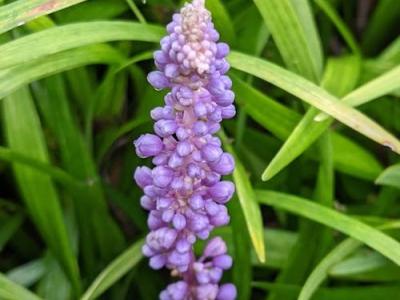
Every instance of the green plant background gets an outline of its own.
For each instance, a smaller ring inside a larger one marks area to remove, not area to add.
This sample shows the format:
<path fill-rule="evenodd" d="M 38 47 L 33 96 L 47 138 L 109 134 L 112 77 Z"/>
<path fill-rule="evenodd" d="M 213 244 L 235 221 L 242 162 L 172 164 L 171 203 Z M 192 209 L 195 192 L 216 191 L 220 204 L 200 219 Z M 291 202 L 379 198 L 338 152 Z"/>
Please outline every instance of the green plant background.
<path fill-rule="evenodd" d="M 234 120 L 225 122 L 221 134 L 225 149 L 235 156 L 238 165 L 232 176 L 238 191 L 230 204 L 231 224 L 214 232 L 226 238 L 235 266 L 224 277 L 224 281 L 233 281 L 239 290 L 238 299 L 297 300 L 355 300 L 400 299 L 400 166 L 399 162 L 400 144 L 400 0 L 206 0 L 222 39 L 230 44 L 233 51 L 229 57 L 238 113 Z M 142 133 L 151 131 L 150 108 L 161 104 L 164 93 L 154 91 L 146 81 L 146 74 L 153 69 L 152 54 L 165 32 L 164 27 L 184 1 L 160 0 L 135 1 L 131 0 L 0 0 L 0 299 L 14 300 L 125 299 L 158 299 L 158 294 L 171 280 L 167 271 L 153 272 L 141 254 L 141 247 L 146 231 L 146 213 L 139 206 L 140 191 L 132 181 L 133 169 L 144 162 L 135 156 L 132 141 Z"/>

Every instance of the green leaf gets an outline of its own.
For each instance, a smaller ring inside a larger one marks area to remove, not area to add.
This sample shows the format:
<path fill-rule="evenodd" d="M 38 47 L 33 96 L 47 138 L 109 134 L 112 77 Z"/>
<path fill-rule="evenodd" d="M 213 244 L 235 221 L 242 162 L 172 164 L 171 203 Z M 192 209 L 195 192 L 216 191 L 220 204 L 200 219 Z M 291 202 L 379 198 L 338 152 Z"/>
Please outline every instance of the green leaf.
<path fill-rule="evenodd" d="M 19 212 L 11 216 L 0 217 L 0 254 L 4 247 L 10 239 L 20 227 L 22 225 L 24 218 L 23 214 Z"/>
<path fill-rule="evenodd" d="M 212 18 L 216 28 L 221 34 L 221 39 L 231 45 L 234 45 L 236 37 L 235 32 L 232 21 L 222 1 L 220 0 L 207 0 L 206 5 L 207 9 L 212 13 Z"/>
<path fill-rule="evenodd" d="M 395 153 L 400 153 L 400 141 L 395 137 L 384 129 L 379 125 L 358 111 L 342 103 L 335 97 L 311 82 L 274 64 L 258 58 L 232 51 L 231 55 L 228 57 L 232 67 L 265 80 L 278 87 L 332 116 L 343 123 L 373 140 L 381 144 L 390 147 Z"/>
<path fill-rule="evenodd" d="M 122 125 L 117 128 L 111 128 L 102 134 L 102 136 L 98 138 L 101 139 L 99 143 L 96 162 L 100 163 L 102 161 L 107 152 L 114 142 L 118 140 L 119 138 L 133 130 L 149 121 L 149 117 L 139 117 L 133 119 Z"/>
<path fill-rule="evenodd" d="M 262 176 L 265 181 L 270 179 L 284 168 L 296 158 L 302 154 L 308 147 L 312 145 L 323 132 L 326 131 L 332 122 L 330 120 L 323 123 L 317 123 L 313 120 L 320 111 L 313 107 L 308 110 L 306 114 L 296 126 L 290 136 L 286 139 L 284 144 L 276 155 L 267 167 Z M 349 92 L 356 84 L 359 76 L 360 68 L 360 59 L 356 56 L 348 56 L 346 57 L 330 59 L 328 63 L 321 83 L 322 87 L 339 97 Z"/>
<path fill-rule="evenodd" d="M 135 267 L 137 263 L 141 260 L 142 256 L 141 249 L 144 241 L 138 241 L 124 252 L 108 265 L 108 267 L 101 272 L 93 282 L 81 298 L 81 300 L 89 300 L 97 298 L 133 268 Z"/>
<path fill-rule="evenodd" d="M 80 287 L 79 274 L 77 262 L 73 253 L 71 243 L 68 238 L 66 226 L 65 226 L 59 199 L 55 188 L 50 177 L 29 167 L 19 164 L 14 164 L 13 167 L 17 182 L 21 195 L 38 230 L 52 251 L 59 261 L 68 277 L 73 285 L 76 294 L 79 294 Z M 27 88 L 24 88 L 11 95 L 3 101 L 3 117 L 7 142 L 10 148 L 32 158 L 48 163 L 49 159 L 41 127 L 38 116 L 29 92 Z"/>
<path fill-rule="evenodd" d="M 0 71 L 0 99 L 6 96 L 20 87 L 38 79 L 86 65 L 93 64 L 110 64 L 121 63 L 124 59 L 119 52 L 110 46 L 103 44 L 98 44 L 79 48 L 52 55 L 42 59 L 22 64 L 6 69 Z"/>
<path fill-rule="evenodd" d="M 334 265 L 338 263 L 353 252 L 360 246 L 360 242 L 352 239 L 347 239 L 341 243 L 325 257 L 323 259 L 313 271 L 308 278 L 303 287 L 300 293 L 298 300 L 309 300 L 321 284 L 326 278 L 328 272 L 330 268 Z"/>
<path fill-rule="evenodd" d="M 23 286 L 30 286 L 39 280 L 44 275 L 46 271 L 44 259 L 41 258 L 27 263 L 19 266 L 7 272 L 7 277 L 12 281 Z"/>
<path fill-rule="evenodd" d="M 365 52 L 369 54 L 375 54 L 383 44 L 387 42 L 387 38 L 391 36 L 390 31 L 393 30 L 395 35 L 398 27 L 398 22 L 400 15 L 400 2 L 396 0 L 380 0 L 377 4 L 369 21 L 366 28 L 362 38 L 362 47 Z"/>
<path fill-rule="evenodd" d="M 230 154 L 232 154 L 235 160 L 235 169 L 233 174 L 233 178 L 236 186 L 236 191 L 240 204 L 241 205 L 249 233 L 250 237 L 259 260 L 264 263 L 265 259 L 265 253 L 264 238 L 262 217 L 260 208 L 256 200 L 254 192 L 249 179 L 245 168 L 235 153 L 226 136 L 222 132 L 221 136 L 224 146 Z"/>
<path fill-rule="evenodd" d="M 400 266 L 400 243 L 378 230 L 362 222 L 328 208 L 299 197 L 277 192 L 260 190 L 255 192 L 259 202 L 265 204 L 270 205 L 278 209 L 282 209 L 330 227 L 350 236 L 376 250 Z"/>
<path fill-rule="evenodd" d="M 61 76 L 54 76 L 44 80 L 42 90 L 38 87 L 35 88 L 39 108 L 43 116 L 44 121 L 49 129 L 54 135 L 55 140 L 59 146 L 61 162 L 64 168 L 71 174 L 87 184 L 85 188 L 80 189 L 71 194 L 73 200 L 79 226 L 81 238 L 80 246 L 82 251 L 82 257 L 86 267 L 90 269 L 88 262 L 92 262 L 98 266 L 100 266 L 116 255 L 124 246 L 124 242 L 123 237 L 116 223 L 110 215 L 105 196 L 101 184 L 95 164 L 87 145 L 85 143 L 76 119 L 75 119 L 68 102 L 68 98 L 63 81 Z"/>
<path fill-rule="evenodd" d="M 9 30 L 22 25 L 29 21 L 39 17 L 62 9 L 79 3 L 86 0 L 32 0 L 28 1 L 24 0 L 18 0 L 7 5 L 0 7 L 0 34 L 5 32 Z"/>
<path fill-rule="evenodd" d="M 354 54 L 360 55 L 361 51 L 352 33 L 345 23 L 341 18 L 337 11 L 333 8 L 330 2 L 326 0 L 314 0 L 321 10 L 323 11 L 336 27 L 339 32 L 347 44 Z"/>
<path fill-rule="evenodd" d="M 300 115 L 294 111 L 284 106 L 275 100 L 260 92 L 232 74 L 233 85 L 233 89 L 236 95 L 236 101 L 254 120 L 281 140 L 285 141 L 301 119 Z M 333 131 L 332 138 L 335 168 L 340 171 L 361 178 L 369 180 L 374 180 L 382 170 L 382 168 L 378 161 L 368 152 L 363 148 L 351 140 Z M 318 158 L 312 152 L 308 157 L 314 159 Z"/>
<path fill-rule="evenodd" d="M 306 78 L 315 82 L 318 82 L 322 72 L 323 59 L 321 47 L 319 38 L 309 4 L 307 0 L 271 0 L 267 1 L 261 0 L 254 0 L 255 3 L 264 19 L 265 22 L 287 66 L 296 73 L 302 75 Z"/>
<path fill-rule="evenodd" d="M 376 180 L 376 184 L 383 185 L 391 186 L 400 189 L 400 163 L 396 165 L 391 166 L 385 170 L 384 171 Z"/>
<path fill-rule="evenodd" d="M 19 285 L 6 278 L 4 275 L 0 273 L 0 298 L 6 300 L 41 300 L 41 298 L 40 298 L 31 292 Z"/>
<path fill-rule="evenodd" d="M 18 64 L 24 63 L 66 50 L 80 47 L 92 44 L 122 40 L 152 42 L 158 42 L 162 37 L 164 33 L 164 29 L 155 25 L 146 25 L 132 22 L 116 21 L 97 21 L 93 22 L 77 23 L 55 27 L 25 36 L 7 43 L 0 46 L 0 53 L 2 53 L 0 60 L 0 69 L 11 67 Z"/>
<path fill-rule="evenodd" d="M 369 102 L 392 92 L 400 88 L 400 66 L 392 69 L 378 77 L 368 82 L 345 96 L 342 100 L 342 102 L 350 106 L 355 107 Z M 322 121 L 328 118 L 325 114 L 320 114 L 314 118 L 317 121 Z"/>
<path fill-rule="evenodd" d="M 84 188 L 84 183 L 75 178 L 63 170 L 59 168 L 53 166 L 49 164 L 36 159 L 34 159 L 27 155 L 22 154 L 9 148 L 0 146 L 0 160 L 6 161 L 11 163 L 25 165 L 23 166 L 29 167 L 49 176 L 53 179 L 61 183 L 67 187 L 70 187 L 74 189 Z"/>
<path fill-rule="evenodd" d="M 311 299 L 313 295 L 321 284 L 327 277 L 330 269 L 352 253 L 361 246 L 360 242 L 350 238 L 343 241 L 322 259 L 309 276 L 304 284 L 299 296 L 298 300 L 307 300 Z M 393 224 L 387 223 L 379 227 L 382 229 L 389 229 L 398 228 L 400 224 L 392 223 Z"/>

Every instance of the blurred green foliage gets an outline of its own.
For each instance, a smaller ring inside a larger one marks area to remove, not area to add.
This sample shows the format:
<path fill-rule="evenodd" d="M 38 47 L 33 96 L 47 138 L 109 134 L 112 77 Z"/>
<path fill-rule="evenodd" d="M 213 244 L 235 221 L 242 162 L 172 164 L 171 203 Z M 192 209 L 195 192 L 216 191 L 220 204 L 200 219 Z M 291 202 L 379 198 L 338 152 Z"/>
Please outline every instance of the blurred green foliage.
<path fill-rule="evenodd" d="M 238 166 L 233 176 L 238 193 L 229 207 L 232 217 L 231 225 L 215 231 L 226 239 L 234 259 L 234 268 L 224 276 L 237 284 L 240 299 L 295 300 L 351 300 L 400 299 L 400 169 L 399 165 L 400 107 L 400 1 L 394 0 L 206 0 L 222 39 L 230 44 L 233 51 L 229 58 L 238 112 L 236 120 L 225 122 L 222 136 L 226 149 L 236 156 Z M 139 206 L 140 191 L 132 181 L 132 172 L 142 161 L 135 156 L 131 142 L 143 132 L 152 131 L 149 109 L 162 103 L 164 93 L 154 91 L 146 81 L 146 74 L 153 69 L 152 55 L 172 14 L 186 1 L 170 0 L 51 0 L 0 1 L 0 300 L 155 299 L 170 279 L 169 274 L 151 270 L 139 251 L 146 231 L 146 213 Z"/>

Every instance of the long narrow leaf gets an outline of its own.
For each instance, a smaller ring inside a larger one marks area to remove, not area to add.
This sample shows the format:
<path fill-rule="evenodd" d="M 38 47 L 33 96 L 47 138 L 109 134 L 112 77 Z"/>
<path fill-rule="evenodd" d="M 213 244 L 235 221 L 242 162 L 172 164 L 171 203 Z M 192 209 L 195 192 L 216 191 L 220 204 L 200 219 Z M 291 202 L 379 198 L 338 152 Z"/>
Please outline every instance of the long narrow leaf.
<path fill-rule="evenodd" d="M 67 230 L 63 218 L 58 196 L 50 177 L 31 168 L 20 164 L 14 164 L 14 170 L 17 182 L 23 199 L 40 233 L 49 246 L 52 251 L 59 261 L 70 280 L 77 295 L 80 289 L 79 273 L 76 259 L 72 250 L 72 246 L 67 234 Z M 48 155 L 40 123 L 29 92 L 27 88 L 22 88 L 3 101 L 4 119 L 7 141 L 11 149 L 47 163 L 48 161 Z"/>
<path fill-rule="evenodd" d="M 358 240 L 379 252 L 400 266 L 400 243 L 389 236 L 376 229 L 362 222 L 323 206 L 311 202 L 296 196 L 270 191 L 259 190 L 255 192 L 259 202 L 265 204 L 270 205 L 278 209 L 282 209 L 309 219 L 320 223 L 344 233 Z"/>
<path fill-rule="evenodd" d="M 100 273 L 84 294 L 81 298 L 81 300 L 89 300 L 97 298 L 135 266 L 142 258 L 142 254 L 141 249 L 144 241 L 138 241 L 119 256 L 115 260 L 111 262 L 107 268 Z"/>
<path fill-rule="evenodd" d="M 0 7 L 0 34 L 5 32 L 11 29 L 24 24 L 29 21 L 39 17 L 62 9 L 82 2 L 87 0 L 28 0 L 30 1 L 22 0 L 18 0 L 7 5 Z"/>
<path fill-rule="evenodd" d="M 241 205 L 251 240 L 258 257 L 261 262 L 265 262 L 265 256 L 264 239 L 262 217 L 260 208 L 256 200 L 253 189 L 244 167 L 235 153 L 226 136 L 221 135 L 225 148 L 235 157 L 235 168 L 233 176 L 235 182 L 237 195 Z"/>
<path fill-rule="evenodd" d="M 328 121 L 319 124 L 313 120 L 320 111 L 313 107 L 308 110 L 306 114 L 297 125 L 289 137 L 286 139 L 284 144 L 276 155 L 267 167 L 262 176 L 262 180 L 269 180 L 275 175 L 306 150 L 329 126 L 332 122 Z M 329 59 L 321 86 L 330 92 L 339 97 L 349 92 L 356 84 L 360 70 L 360 59 L 356 56 L 350 56 L 337 59 Z M 333 81 L 335 85 L 331 84 Z"/>
<path fill-rule="evenodd" d="M 42 59 L 15 66 L 8 69 L 0 70 L 0 99 L 6 96 L 20 87 L 31 82 L 47 76 L 55 74 L 82 66 L 92 64 L 114 64 L 123 62 L 124 58 L 120 53 L 110 46 L 103 44 L 98 45 L 93 45 L 79 48 L 52 55 Z"/>
<path fill-rule="evenodd" d="M 395 137 L 384 129 L 379 125 L 358 111 L 342 103 L 335 97 L 311 82 L 278 66 L 258 58 L 236 52 L 232 52 L 229 58 L 232 67 L 260 78 L 269 82 L 277 86 L 330 115 L 351 128 L 359 132 L 377 142 L 388 147 L 396 153 L 400 153 L 400 141 Z"/>
<path fill-rule="evenodd" d="M 381 185 L 385 185 L 395 187 L 399 189 L 400 189 L 400 164 L 396 165 L 395 165 L 388 168 L 376 179 L 376 183 Z"/>
<path fill-rule="evenodd" d="M 253 0 L 264 18 L 264 20 L 273 37 L 286 64 L 292 70 L 298 74 L 302 74 L 306 78 L 315 82 L 318 82 L 322 72 L 322 66 L 323 62 L 321 46 L 315 25 L 312 16 L 308 1 L 306 0 L 271 0 L 267 1 L 261 0 Z"/>
<path fill-rule="evenodd" d="M 67 50 L 93 44 L 113 41 L 126 40 L 130 40 L 152 42 L 158 42 L 161 38 L 164 32 L 161 27 L 153 25 L 145 25 L 133 22 L 115 21 L 99 21 L 95 22 L 90 22 L 71 24 L 52 28 L 28 35 L 0 46 L 0 53 L 2 53 L 0 60 L 0 69 L 7 68 L 22 63 Z"/>
<path fill-rule="evenodd" d="M 23 287 L 15 283 L 8 279 L 2 274 L 0 272 L 0 298 L 2 299 L 13 300 L 41 300 L 41 298 L 40 298 L 31 292 L 27 290 Z"/>

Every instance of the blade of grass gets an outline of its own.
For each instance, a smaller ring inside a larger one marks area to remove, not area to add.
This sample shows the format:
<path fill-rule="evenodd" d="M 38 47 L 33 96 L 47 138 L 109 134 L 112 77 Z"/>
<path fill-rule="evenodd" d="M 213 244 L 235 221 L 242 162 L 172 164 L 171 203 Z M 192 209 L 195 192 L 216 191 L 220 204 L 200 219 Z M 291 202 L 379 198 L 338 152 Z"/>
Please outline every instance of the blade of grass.
<path fill-rule="evenodd" d="M 50 177 L 39 172 L 29 167 L 18 164 L 14 164 L 13 168 L 22 197 L 38 230 L 52 251 L 59 261 L 72 284 L 77 296 L 80 292 L 80 284 L 78 267 L 67 232 L 64 222 L 58 196 Z M 27 88 L 22 88 L 3 101 L 3 108 L 4 114 L 3 118 L 7 140 L 10 148 L 31 157 L 42 161 L 48 163 L 48 156 L 40 123 L 29 92 Z M 22 118 L 25 122 L 20 122 Z M 45 203 L 42 199 L 46 199 Z"/>
<path fill-rule="evenodd" d="M 278 66 L 261 59 L 233 51 L 228 58 L 232 67 L 260 78 L 269 82 L 279 87 L 289 93 L 294 95 L 304 101 L 332 116 L 343 123 L 380 144 L 388 147 L 396 153 L 400 153 L 400 141 L 395 137 L 373 121 L 360 112 L 339 101 L 333 96 L 324 90 L 307 80 Z"/>
<path fill-rule="evenodd" d="M 271 0 L 267 1 L 259 0 L 253 0 L 260 12 L 287 66 L 296 73 L 302 75 L 306 78 L 315 82 L 318 82 L 322 72 L 323 57 L 319 38 L 309 4 L 307 0 Z"/>
<path fill-rule="evenodd" d="M 141 259 L 142 255 L 141 249 L 143 244 L 142 239 L 134 244 L 126 250 L 107 266 L 107 268 L 102 271 L 93 282 L 81 298 L 81 300 L 89 300 L 97 298 L 133 268 L 134 268 Z"/>
<path fill-rule="evenodd" d="M 6 5 L 0 7 L 0 34 L 5 32 L 9 30 L 22 25 L 33 19 L 40 17 L 65 8 L 82 2 L 87 0 L 32 0 L 28 1 L 24 0 L 19 0 Z"/>
<path fill-rule="evenodd" d="M 53 179 L 61 183 L 67 187 L 72 187 L 73 189 L 84 188 L 84 183 L 79 181 L 68 173 L 61 169 L 53 166 L 49 164 L 36 159 L 34 159 L 29 156 L 20 153 L 9 148 L 0 146 L 0 160 L 6 161 L 11 163 L 20 164 L 31 168 L 41 172 L 49 176 Z"/>
<path fill-rule="evenodd" d="M 20 212 L 10 216 L 5 216 L 0 217 L 0 253 L 10 239 L 20 227 L 22 224 L 24 220 L 24 215 Z"/>
<path fill-rule="evenodd" d="M 41 300 L 41 298 L 40 298 L 31 292 L 19 285 L 6 278 L 3 274 L 0 273 L 0 298 L 10 300 Z"/>
<path fill-rule="evenodd" d="M 0 69 L 11 67 L 17 64 L 23 63 L 67 50 L 92 44 L 123 40 L 150 42 L 158 42 L 162 37 L 164 33 L 164 29 L 155 25 L 145 25 L 133 22 L 115 21 L 97 21 L 91 22 L 78 23 L 60 26 L 37 32 L 20 38 L 7 43 L 0 46 L 0 51 L 2 54 L 0 58 Z"/>
<path fill-rule="evenodd" d="M 121 63 L 124 59 L 120 53 L 110 46 L 102 44 L 83 47 L 52 55 L 42 59 L 27 63 L 22 64 L 8 69 L 0 70 L 0 99 L 6 96 L 20 87 L 33 81 L 58 73 L 76 68 L 82 66 L 92 64 L 112 64 Z"/>
<path fill-rule="evenodd" d="M 381 97 L 394 91 L 400 88 L 400 66 L 392 69 L 378 77 L 368 82 L 345 96 L 342 100 L 342 102 L 350 106 L 355 107 L 369 102 L 377 98 Z M 315 119 L 317 121 L 323 121 L 329 117 L 325 114 L 321 113 L 316 116 Z"/>
<path fill-rule="evenodd" d="M 214 21 L 215 26 L 220 33 L 221 34 L 221 38 L 232 46 L 235 42 L 236 37 L 234 28 L 233 23 L 222 1 L 220 0 L 207 0 L 206 5 L 207 9 L 212 13 L 213 23 Z"/>
<path fill-rule="evenodd" d="M 145 24 L 147 23 L 144 17 L 137 6 L 133 0 L 126 0 L 126 1 L 134 14 L 139 21 L 140 23 Z"/>
<path fill-rule="evenodd" d="M 317 123 L 313 120 L 320 111 L 313 107 L 308 110 L 306 114 L 297 125 L 289 137 L 285 140 L 284 144 L 276 155 L 267 167 L 262 175 L 262 180 L 266 181 L 269 180 L 278 173 L 313 144 L 322 133 L 329 127 L 332 122 L 330 120 L 323 123 Z M 357 82 L 360 70 L 360 59 L 356 56 L 346 56 L 346 57 L 330 59 L 328 62 L 321 85 L 324 88 L 328 91 L 339 97 L 351 91 Z"/>
<path fill-rule="evenodd" d="M 252 258 L 249 254 L 252 249 L 251 244 L 252 242 L 248 231 L 243 231 L 243 228 L 247 227 L 245 215 L 240 203 L 238 196 L 234 196 L 229 205 L 229 210 L 231 217 L 230 227 L 232 228 L 233 235 L 232 240 L 233 238 L 234 257 L 233 255 L 234 263 L 232 273 L 232 279 L 238 291 L 238 300 L 245 300 L 250 299 L 251 291 L 252 268 L 251 259 Z M 258 256 L 255 260 L 259 262 Z"/>
<path fill-rule="evenodd" d="M 303 286 L 299 295 L 298 300 L 307 300 L 311 299 L 313 295 L 322 283 L 328 276 L 329 271 L 333 266 L 341 261 L 352 253 L 363 244 L 358 241 L 348 238 L 342 242 L 332 250 L 329 254 L 325 256 L 315 268 L 309 276 L 307 280 Z M 390 229 L 398 227 L 399 224 L 387 224 L 380 227 L 383 229 Z"/>
<path fill-rule="evenodd" d="M 382 0 L 377 3 L 377 7 L 376 7 L 365 31 L 362 38 L 362 47 L 364 51 L 369 54 L 375 54 L 379 49 L 387 40 L 391 36 L 390 31 L 393 29 L 398 28 L 398 22 L 400 15 L 400 2 L 396 0 Z"/>
<path fill-rule="evenodd" d="M 381 185 L 385 185 L 394 187 L 400 189 L 400 164 L 398 164 L 389 167 L 383 171 L 376 180 L 375 183 Z"/>
<path fill-rule="evenodd" d="M 259 260 L 264 263 L 265 259 L 265 254 L 264 241 L 262 217 L 260 208 L 256 201 L 255 195 L 244 166 L 235 153 L 227 137 L 222 133 L 220 136 L 225 148 L 232 154 L 235 159 L 235 169 L 233 174 L 233 178 L 236 186 L 236 190 L 245 218 L 250 237 Z"/>
<path fill-rule="evenodd" d="M 87 262 L 92 261 L 98 266 L 108 261 L 123 248 L 124 244 L 123 236 L 116 223 L 110 215 L 108 207 L 95 164 L 81 133 L 77 122 L 70 108 L 64 82 L 61 76 L 55 76 L 44 79 L 43 84 L 44 86 L 42 92 L 38 89 L 36 94 L 40 110 L 48 127 L 54 135 L 57 142 L 58 142 L 63 166 L 72 175 L 87 183 L 87 187 L 76 191 L 71 195 L 73 199 L 81 235 L 81 245 L 83 256 L 87 264 L 86 270 L 91 271 L 92 269 Z"/>
<path fill-rule="evenodd" d="M 300 114 L 286 107 L 257 90 L 232 74 L 233 88 L 236 95 L 236 101 L 254 120 L 284 142 L 288 138 L 301 118 Z M 336 132 L 332 132 L 332 138 L 335 168 L 340 171 L 363 179 L 374 180 L 383 169 L 375 158 L 371 154 L 351 140 L 343 136 Z M 312 153 L 308 157 L 315 159 L 315 155 Z"/>
<path fill-rule="evenodd" d="M 333 7 L 332 6 L 330 2 L 326 0 L 314 0 L 314 1 L 318 6 L 326 15 L 332 22 L 336 27 L 338 31 L 354 54 L 361 55 L 361 51 L 353 35 L 350 30 Z"/>
<path fill-rule="evenodd" d="M 400 266 L 400 243 L 389 236 L 374 228 L 362 222 L 331 209 L 311 202 L 299 197 L 272 191 L 258 190 L 256 195 L 260 203 L 270 205 L 278 209 L 282 209 L 322 224 L 337 230 L 358 240 L 379 252 Z"/>
<path fill-rule="evenodd" d="M 6 273 L 6 276 L 12 281 L 23 286 L 30 286 L 38 281 L 45 274 L 45 270 L 44 259 L 43 258 L 32 261 L 25 264 L 12 269 Z"/>

